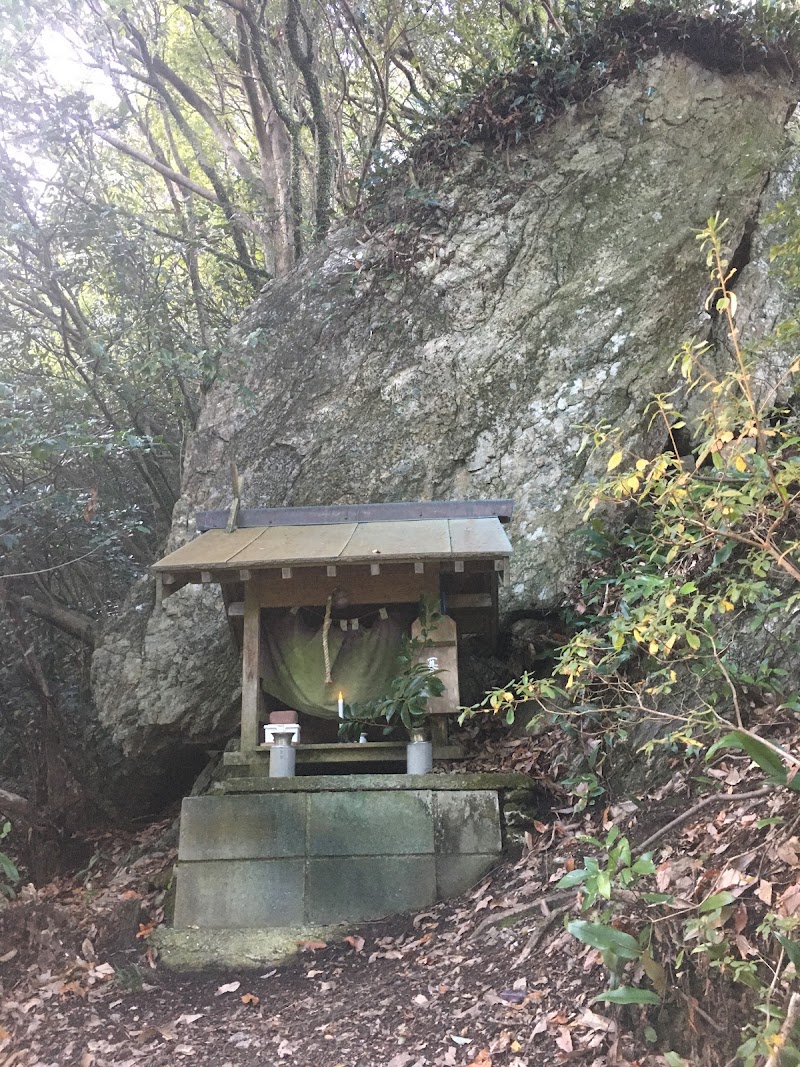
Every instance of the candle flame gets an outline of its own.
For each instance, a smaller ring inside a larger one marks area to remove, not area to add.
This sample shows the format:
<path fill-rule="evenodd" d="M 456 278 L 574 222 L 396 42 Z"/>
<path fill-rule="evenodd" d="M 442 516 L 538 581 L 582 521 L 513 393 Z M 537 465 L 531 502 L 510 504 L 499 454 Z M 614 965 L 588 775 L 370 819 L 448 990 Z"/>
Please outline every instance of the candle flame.
<path fill-rule="evenodd" d="M 339 691 L 338 698 L 339 700 L 343 700 L 343 692 L 341 691 Z"/>

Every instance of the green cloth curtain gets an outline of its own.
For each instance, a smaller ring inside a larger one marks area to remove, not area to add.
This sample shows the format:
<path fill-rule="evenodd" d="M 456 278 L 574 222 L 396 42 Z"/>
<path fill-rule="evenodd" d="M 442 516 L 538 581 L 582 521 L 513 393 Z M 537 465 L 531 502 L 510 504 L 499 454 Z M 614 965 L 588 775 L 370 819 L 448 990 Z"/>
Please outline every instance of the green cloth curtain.
<path fill-rule="evenodd" d="M 310 623 L 300 610 L 293 614 L 288 610 L 262 611 L 262 667 L 264 689 L 290 708 L 321 718 L 337 718 L 337 694 L 342 691 L 346 704 L 382 697 L 397 672 L 397 659 L 408 621 L 405 617 L 391 614 L 386 618 L 378 618 L 368 627 L 360 624 L 357 630 L 342 630 L 337 619 L 329 628 L 328 639 L 333 684 L 326 684 L 323 648 L 323 622 Z"/>

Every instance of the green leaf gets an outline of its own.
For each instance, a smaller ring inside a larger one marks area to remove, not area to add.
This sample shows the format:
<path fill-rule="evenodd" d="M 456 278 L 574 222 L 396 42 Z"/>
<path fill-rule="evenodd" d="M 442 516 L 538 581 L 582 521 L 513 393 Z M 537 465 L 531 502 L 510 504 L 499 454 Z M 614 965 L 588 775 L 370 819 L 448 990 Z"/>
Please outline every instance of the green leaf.
<path fill-rule="evenodd" d="M 17 868 L 13 862 L 4 854 L 0 852 L 0 869 L 7 879 L 13 882 L 19 881 L 19 873 Z"/>
<path fill-rule="evenodd" d="M 646 853 L 633 864 L 632 868 L 635 873 L 641 875 L 655 873 L 656 868 L 650 853 Z"/>
<path fill-rule="evenodd" d="M 649 990 L 632 987 L 623 986 L 607 991 L 593 998 L 590 1004 L 598 1001 L 617 1004 L 642 1004 L 659 1005 L 661 1001 L 657 994 Z"/>
<path fill-rule="evenodd" d="M 736 898 L 733 894 L 728 891 L 722 891 L 708 897 L 702 901 L 699 907 L 699 914 L 705 914 L 717 910 L 734 902 Z"/>
<path fill-rule="evenodd" d="M 774 935 L 784 949 L 789 959 L 794 965 L 796 969 L 800 970 L 800 943 L 790 941 L 785 935 L 775 932 Z"/>
<path fill-rule="evenodd" d="M 668 1066 L 669 1067 L 687 1067 L 687 1063 L 683 1058 L 673 1051 L 670 1051 L 664 1054 L 664 1058 Z"/>
<path fill-rule="evenodd" d="M 624 959 L 637 959 L 641 953 L 637 940 L 631 935 L 604 924 L 590 922 L 582 920 L 573 920 L 567 924 L 567 931 L 578 939 L 594 948 L 604 951 L 611 950 Z"/>
<path fill-rule="evenodd" d="M 569 872 L 562 877 L 557 884 L 555 888 L 571 888 L 585 882 L 589 872 L 582 868 Z"/>
<path fill-rule="evenodd" d="M 755 737 L 737 730 L 734 730 L 726 735 L 711 747 L 715 750 L 726 747 L 743 750 L 765 773 L 767 777 L 778 784 L 783 785 L 787 784 L 787 772 L 778 752 Z"/>
<path fill-rule="evenodd" d="M 601 871 L 597 878 L 597 891 L 600 896 L 607 900 L 611 898 L 611 879 L 608 871 Z"/>
<path fill-rule="evenodd" d="M 728 560 L 735 546 L 735 542 L 731 540 L 724 543 L 715 553 L 709 570 L 714 570 Z"/>

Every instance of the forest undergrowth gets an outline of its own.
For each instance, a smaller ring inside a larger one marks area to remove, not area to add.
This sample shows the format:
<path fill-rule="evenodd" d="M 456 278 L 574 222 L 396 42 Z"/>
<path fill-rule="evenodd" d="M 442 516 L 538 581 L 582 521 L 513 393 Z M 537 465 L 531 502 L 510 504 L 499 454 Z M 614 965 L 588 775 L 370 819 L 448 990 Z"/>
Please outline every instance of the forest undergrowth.
<path fill-rule="evenodd" d="M 0 912 L 0 1063 L 5 1067 L 163 1067 L 192 1060 L 204 1067 L 313 1062 L 323 1067 L 518 1067 L 549 1063 L 581 1063 L 597 1067 L 660 1067 L 795 1063 L 784 1044 L 784 1060 L 767 1058 L 781 1049 L 780 1005 L 795 980 L 796 950 L 791 931 L 800 912 L 800 795 L 764 785 L 764 775 L 745 753 L 726 750 L 706 762 L 676 752 L 665 759 L 661 783 L 636 797 L 609 791 L 600 802 L 583 807 L 547 776 L 566 746 L 559 729 L 514 738 L 494 720 L 481 720 L 462 731 L 470 752 L 465 769 L 521 770 L 542 781 L 540 812 L 520 833 L 521 855 L 502 864 L 465 895 L 415 915 L 393 917 L 349 929 L 341 942 L 301 942 L 294 962 L 258 970 L 238 968 L 178 975 L 165 970 L 149 938 L 168 912 L 175 837 L 171 817 L 135 832 L 99 831 L 85 837 L 88 858 L 79 870 L 39 887 L 18 884 L 16 898 Z M 598 903 L 614 914 L 606 941 L 599 934 Z M 778 728 L 773 714 L 765 723 L 779 739 L 790 741 L 791 721 Z"/>

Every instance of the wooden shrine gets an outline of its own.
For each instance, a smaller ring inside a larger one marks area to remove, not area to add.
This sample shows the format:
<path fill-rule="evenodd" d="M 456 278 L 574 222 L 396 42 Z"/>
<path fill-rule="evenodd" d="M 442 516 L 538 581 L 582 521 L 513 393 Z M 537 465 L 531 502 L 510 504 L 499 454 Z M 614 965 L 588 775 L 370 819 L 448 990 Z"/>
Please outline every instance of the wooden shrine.
<path fill-rule="evenodd" d="M 456 755 L 447 744 L 446 717 L 459 711 L 457 643 L 466 634 L 481 636 L 484 647 L 493 647 L 497 637 L 498 587 L 506 578 L 511 546 L 503 527 L 511 518 L 512 501 L 486 501 L 453 501 L 240 510 L 235 530 L 230 528 L 228 511 L 201 512 L 195 517 L 199 535 L 155 564 L 157 610 L 165 598 L 188 584 L 219 583 L 233 633 L 242 651 L 242 704 L 240 754 L 229 753 L 226 762 L 246 761 L 259 753 L 262 724 L 267 720 L 270 680 L 265 674 L 265 625 L 276 609 L 330 611 L 330 604 L 340 598 L 349 614 L 403 605 L 407 611 L 423 597 L 441 607 L 443 618 L 436 632 L 429 634 L 446 693 L 429 706 L 439 725 L 434 732 L 435 756 Z M 324 748 L 332 760 L 376 758 L 376 745 L 335 745 L 333 736 L 328 744 L 299 745 L 298 762 L 324 762 Z"/>

